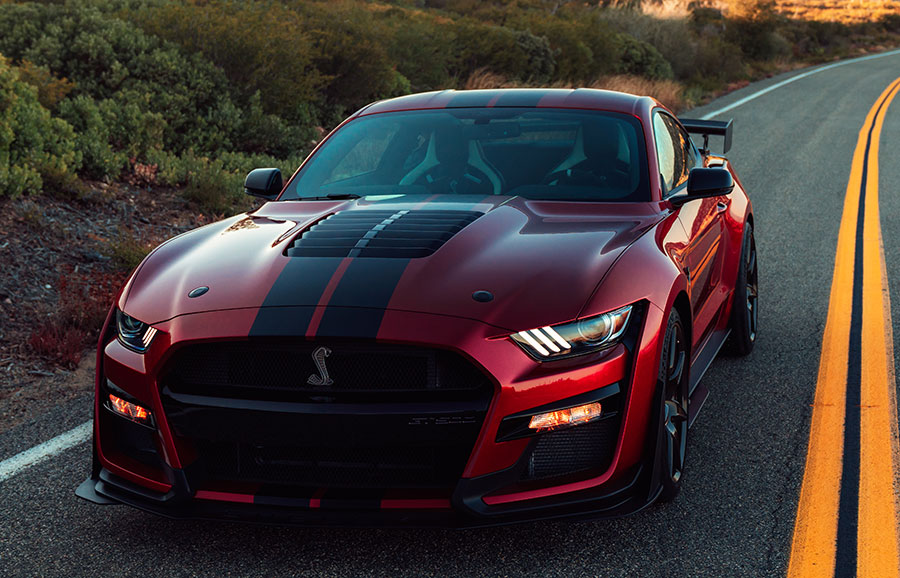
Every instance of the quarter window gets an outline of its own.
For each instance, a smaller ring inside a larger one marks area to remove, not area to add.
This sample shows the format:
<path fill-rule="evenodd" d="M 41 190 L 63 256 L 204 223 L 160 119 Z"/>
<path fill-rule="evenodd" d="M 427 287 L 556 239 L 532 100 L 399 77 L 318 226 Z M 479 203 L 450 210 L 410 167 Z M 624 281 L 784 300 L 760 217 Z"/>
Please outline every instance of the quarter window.
<path fill-rule="evenodd" d="M 664 188 L 664 193 L 668 193 L 684 184 L 687 180 L 691 169 L 696 166 L 697 161 L 693 146 L 689 136 L 680 126 L 674 118 L 662 113 L 657 113 L 654 117 L 654 131 L 659 162 L 659 168 Z"/>
<path fill-rule="evenodd" d="M 657 113 L 654 117 L 653 125 L 656 144 L 658 163 L 658 168 L 662 185 L 664 189 L 663 194 L 671 191 L 675 186 L 676 180 L 675 176 L 676 172 L 676 151 L 666 123 L 662 115 Z"/>

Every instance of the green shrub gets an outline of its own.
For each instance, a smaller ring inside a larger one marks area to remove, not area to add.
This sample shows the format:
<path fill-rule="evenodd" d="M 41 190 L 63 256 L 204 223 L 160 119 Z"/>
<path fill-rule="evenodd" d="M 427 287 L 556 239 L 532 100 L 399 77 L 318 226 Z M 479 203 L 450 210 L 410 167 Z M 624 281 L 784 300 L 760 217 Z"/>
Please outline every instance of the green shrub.
<path fill-rule="evenodd" d="M 71 126 L 63 120 L 51 117 L 50 112 L 40 105 L 37 88 L 19 80 L 18 72 L 0 55 L 0 195 L 15 196 L 24 193 L 38 193 L 45 184 L 55 187 L 66 187 L 80 164 L 81 159 L 74 146 L 74 132 Z"/>
<path fill-rule="evenodd" d="M 127 154 L 114 151 L 110 143 L 110 134 L 100 110 L 94 100 L 87 96 L 81 95 L 62 102 L 60 106 L 60 116 L 71 124 L 75 131 L 74 145 L 82 155 L 82 174 L 90 178 L 101 179 L 108 176 L 117 177 L 121 172 L 127 161 Z"/>
<path fill-rule="evenodd" d="M 19 79 L 35 87 L 38 91 L 38 99 L 42 106 L 52 111 L 56 110 L 59 103 L 75 88 L 75 84 L 64 78 L 59 78 L 53 75 L 46 67 L 38 66 L 27 60 L 23 60 L 18 68 Z"/>
<path fill-rule="evenodd" d="M 117 270 L 123 272 L 129 272 L 135 269 L 145 258 L 152 248 L 136 239 L 131 231 L 123 228 L 118 230 L 117 238 L 110 240 L 104 251 L 107 256 L 110 257 L 113 267 Z"/>
<path fill-rule="evenodd" d="M 125 17 L 148 33 L 175 43 L 188 53 L 201 54 L 225 71 L 231 84 L 247 98 L 259 91 L 266 112 L 293 118 L 303 115 L 297 109 L 298 103 L 316 100 L 323 87 L 322 72 L 313 65 L 312 60 L 315 51 L 300 15 L 280 4 L 256 2 L 247 3 L 214 1 L 202 3 L 167 2 L 147 5 L 141 9 L 124 13 Z"/>
<path fill-rule="evenodd" d="M 243 133 L 248 127 L 242 102 L 233 82 L 201 53 L 186 47 L 192 53 L 186 54 L 176 45 L 144 32 L 111 10 L 130 3 L 110 1 L 102 11 L 98 4 L 0 4 L 0 51 L 18 61 L 26 60 L 55 77 L 72 79 L 74 85 L 69 98 L 84 97 L 96 100 L 113 153 L 123 153 L 128 157 L 144 155 L 150 149 L 162 147 L 177 153 L 192 149 L 212 154 L 241 147 Z M 312 126 L 303 126 L 307 133 L 297 137 L 298 130 L 269 131 L 266 152 L 290 150 L 305 140 Z M 270 67 L 254 69 L 259 85 L 269 82 L 263 96 L 276 94 L 280 79 L 303 78 L 302 74 L 289 73 Z M 228 51 L 226 57 L 235 59 L 243 52 L 257 59 L 265 59 L 268 55 L 224 36 L 211 45 Z M 142 10 L 123 10 L 123 14 L 133 16 L 147 11 L 178 7 L 177 3 L 144 2 Z M 306 110 L 309 92 L 293 94 L 291 100 L 298 110 Z M 91 171 L 95 172 L 119 163 L 95 162 Z M 255 30 L 254 36 L 271 43 L 272 38 Z M 215 22 L 219 12 L 209 10 L 205 16 Z M 283 37 L 282 45 L 297 46 Z M 259 152 L 261 145 L 257 139 L 253 152 Z M 237 68 L 246 63 L 246 59 L 234 62 Z M 302 122 L 309 123 L 309 116 L 300 115 Z M 259 5 L 255 5 L 258 13 L 267 12 Z M 166 26 L 175 29 L 174 23 L 163 21 Z M 87 151 L 89 156 L 98 157 L 96 151 Z M 230 31 L 250 30 L 245 26 Z M 274 63 L 286 67 L 287 61 Z"/>
<path fill-rule="evenodd" d="M 621 35 L 618 39 L 620 53 L 616 72 L 623 74 L 629 74 L 641 76 L 656 80 L 673 79 L 673 72 L 671 66 L 653 45 L 636 39 L 627 35 Z"/>
<path fill-rule="evenodd" d="M 234 212 L 237 207 L 244 199 L 242 186 L 245 175 L 226 171 L 221 160 L 212 160 L 204 159 L 198 167 L 187 174 L 187 182 L 182 192 L 182 196 L 188 200 L 195 202 L 202 211 L 206 211 L 216 214 L 226 214 Z"/>
<path fill-rule="evenodd" d="M 552 51 L 556 65 L 554 80 L 573 81 L 588 84 L 598 77 L 615 73 L 620 70 L 619 63 L 620 48 L 617 41 L 620 35 L 596 10 L 586 11 L 571 7 L 564 7 L 552 16 L 539 12 L 523 13 L 512 17 L 510 24 L 520 28 L 526 28 L 535 34 L 545 37 Z"/>

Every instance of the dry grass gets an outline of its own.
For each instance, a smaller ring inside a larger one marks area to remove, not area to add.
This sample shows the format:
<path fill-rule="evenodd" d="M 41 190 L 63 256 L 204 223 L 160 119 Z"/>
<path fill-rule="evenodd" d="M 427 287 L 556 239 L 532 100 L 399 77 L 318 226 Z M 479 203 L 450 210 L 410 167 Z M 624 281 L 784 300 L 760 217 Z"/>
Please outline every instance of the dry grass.
<path fill-rule="evenodd" d="M 524 84 L 510 81 L 504 76 L 495 73 L 485 68 L 479 68 L 470 74 L 463 87 L 465 90 L 486 89 L 509 88 L 524 87 Z"/>
<path fill-rule="evenodd" d="M 589 88 L 611 90 L 642 96 L 650 96 L 655 98 L 675 112 L 683 110 L 691 104 L 685 98 L 683 86 L 679 82 L 668 80 L 653 80 L 631 75 L 616 75 L 602 77 L 587 85 L 564 82 L 552 83 L 551 88 Z M 502 76 L 483 68 L 475 71 L 469 77 L 464 85 L 464 89 L 484 89 L 534 87 L 534 85 L 513 82 Z"/>
<path fill-rule="evenodd" d="M 629 75 L 615 75 L 601 78 L 590 84 L 589 88 L 605 89 L 643 96 L 650 96 L 655 98 L 673 111 L 677 113 L 691 105 L 685 99 L 683 87 L 680 83 L 670 80 L 655 80 Z"/>
<path fill-rule="evenodd" d="M 657 3 L 645 3 L 641 5 L 641 11 L 646 15 L 659 19 L 684 19 L 690 16 L 689 2 L 682 0 L 661 0 Z"/>
<path fill-rule="evenodd" d="M 877 20 L 889 14 L 900 14 L 900 0 L 774 0 L 775 9 L 786 16 L 799 20 L 832 21 L 847 23 L 856 23 Z M 662 19 L 675 19 L 688 17 L 690 13 L 689 6 L 693 0 L 645 0 L 641 5 L 641 9 L 644 14 Z M 722 9 L 731 14 L 739 13 L 748 9 L 752 10 L 753 0 L 707 0 L 706 4 Z"/>
<path fill-rule="evenodd" d="M 874 21 L 890 14 L 900 14 L 900 0 L 776 0 L 776 7 L 778 11 L 789 17 L 804 20 L 827 21 L 834 21 L 848 23 Z"/>

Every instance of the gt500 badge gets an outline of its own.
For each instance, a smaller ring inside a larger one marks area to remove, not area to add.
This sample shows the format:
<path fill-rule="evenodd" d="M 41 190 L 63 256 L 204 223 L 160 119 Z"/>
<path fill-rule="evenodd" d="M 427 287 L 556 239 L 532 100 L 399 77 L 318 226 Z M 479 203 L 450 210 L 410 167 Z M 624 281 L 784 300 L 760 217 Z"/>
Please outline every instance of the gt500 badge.
<path fill-rule="evenodd" d="M 412 417 L 407 424 L 412 426 L 421 425 L 459 425 L 476 423 L 476 416 L 439 416 L 435 417 Z"/>

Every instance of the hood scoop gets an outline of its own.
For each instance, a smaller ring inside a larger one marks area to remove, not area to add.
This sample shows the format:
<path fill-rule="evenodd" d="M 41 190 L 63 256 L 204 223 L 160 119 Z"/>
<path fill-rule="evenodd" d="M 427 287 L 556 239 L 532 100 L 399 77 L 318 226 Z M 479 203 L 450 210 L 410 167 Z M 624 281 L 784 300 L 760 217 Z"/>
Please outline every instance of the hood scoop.
<path fill-rule="evenodd" d="M 432 210 L 404 210 L 394 211 L 372 210 L 349 210 L 335 213 L 321 220 L 307 229 L 292 242 L 286 253 L 289 257 L 330 257 L 419 258 L 431 255 L 452 237 L 483 214 L 476 211 Z"/>

